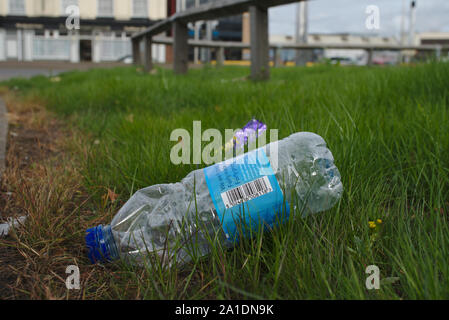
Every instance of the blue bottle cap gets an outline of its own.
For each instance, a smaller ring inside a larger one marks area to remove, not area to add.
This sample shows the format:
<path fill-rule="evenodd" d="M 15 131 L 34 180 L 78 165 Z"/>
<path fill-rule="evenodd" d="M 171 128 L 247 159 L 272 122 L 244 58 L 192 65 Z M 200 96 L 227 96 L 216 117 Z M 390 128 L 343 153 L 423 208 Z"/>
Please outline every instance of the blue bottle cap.
<path fill-rule="evenodd" d="M 109 226 L 104 227 L 100 224 L 99 226 L 87 229 L 85 238 L 86 244 L 88 251 L 88 256 L 92 264 L 99 262 L 109 262 L 117 258 L 117 253 L 112 235 Z"/>

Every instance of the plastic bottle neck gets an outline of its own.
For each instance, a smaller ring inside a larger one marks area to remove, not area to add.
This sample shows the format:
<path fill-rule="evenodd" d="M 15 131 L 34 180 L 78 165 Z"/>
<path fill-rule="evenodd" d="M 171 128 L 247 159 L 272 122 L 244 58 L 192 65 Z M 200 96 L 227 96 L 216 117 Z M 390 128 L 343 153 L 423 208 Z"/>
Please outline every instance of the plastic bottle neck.
<path fill-rule="evenodd" d="M 101 262 L 109 262 L 118 259 L 119 257 L 118 251 L 113 237 L 112 230 L 110 225 L 105 226 L 99 225 L 99 226 L 91 228 L 86 231 L 86 236 L 85 238 L 88 251 L 89 249 L 88 256 L 92 263 Z"/>

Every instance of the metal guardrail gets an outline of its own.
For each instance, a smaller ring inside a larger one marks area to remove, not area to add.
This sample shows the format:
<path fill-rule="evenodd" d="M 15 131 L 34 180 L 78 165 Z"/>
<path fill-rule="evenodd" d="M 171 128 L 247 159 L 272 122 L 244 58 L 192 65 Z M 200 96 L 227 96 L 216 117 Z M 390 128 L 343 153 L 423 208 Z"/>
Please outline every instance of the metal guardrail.
<path fill-rule="evenodd" d="M 271 43 L 268 48 L 275 50 L 275 51 L 292 49 L 295 50 L 303 50 L 307 49 L 311 50 L 316 49 L 359 49 L 368 51 L 368 65 L 373 64 L 372 59 L 373 51 L 380 51 L 384 50 L 393 51 L 434 51 L 436 52 L 449 51 L 449 46 L 435 45 L 408 46 L 390 45 L 382 45 L 344 44 L 299 44 Z M 188 39 L 188 45 L 194 47 L 217 49 L 217 64 L 221 66 L 224 62 L 224 54 L 223 50 L 226 48 L 243 49 L 251 48 L 250 43 L 222 41 L 209 41 Z M 174 40 L 170 37 L 154 37 L 152 41 L 153 43 L 158 44 L 172 45 Z M 274 60 L 274 66 L 279 65 L 276 58 Z M 274 56 L 276 57 L 276 51 Z"/>
<path fill-rule="evenodd" d="M 173 45 L 174 57 L 173 69 L 175 73 L 186 73 L 188 69 L 188 46 L 211 48 L 217 48 L 217 61 L 223 61 L 224 55 L 224 48 L 238 48 L 251 50 L 251 79 L 256 80 L 269 79 L 269 49 L 294 49 L 298 50 L 305 49 L 363 49 L 368 51 L 368 64 L 372 63 L 373 50 L 390 50 L 405 51 L 409 50 L 428 51 L 434 51 L 438 53 L 449 48 L 445 46 L 432 45 L 412 46 L 382 45 L 337 44 L 269 44 L 268 35 L 268 8 L 274 6 L 309 0 L 222 0 L 204 4 L 175 14 L 168 18 L 159 22 L 145 30 L 132 36 L 134 63 L 139 64 L 143 63 L 147 71 L 152 69 L 151 43 L 168 44 Z M 195 40 L 189 40 L 187 23 L 202 20 L 210 20 L 241 13 L 250 12 L 251 43 Z M 171 29 L 173 33 L 173 38 L 155 36 Z M 145 43 L 145 48 L 143 59 L 140 53 L 140 43 L 143 39 Z"/>
<path fill-rule="evenodd" d="M 187 23 L 202 20 L 213 20 L 217 18 L 239 14 L 248 11 L 250 6 L 262 6 L 266 8 L 281 5 L 307 0 L 221 0 L 219 1 L 209 2 L 177 13 L 164 20 L 158 22 L 152 26 L 132 36 L 133 39 L 138 39 L 147 36 L 157 35 L 172 28 L 172 23 L 177 22 Z"/>
<path fill-rule="evenodd" d="M 157 23 L 145 30 L 132 36 L 133 46 L 133 57 L 136 64 L 143 63 L 147 71 L 152 70 L 151 46 L 153 42 L 153 36 L 171 29 L 173 30 L 173 40 L 174 60 L 173 64 L 174 72 L 179 74 L 186 73 L 188 69 L 188 32 L 187 23 L 202 20 L 210 20 L 238 14 L 249 11 L 251 22 L 251 59 L 251 78 L 255 80 L 261 80 L 269 78 L 268 15 L 268 9 L 269 7 L 309 0 L 223 0 L 219 1 L 209 2 L 193 8 L 177 13 L 170 17 Z M 143 39 L 145 43 L 145 50 L 143 62 L 140 53 L 140 43 Z"/>
<path fill-rule="evenodd" d="M 438 45 L 402 46 L 398 45 L 383 45 L 343 44 L 296 44 L 272 43 L 268 45 L 272 49 L 351 49 L 374 50 L 381 50 L 404 51 L 410 50 L 423 51 L 449 50 L 449 45 L 446 46 Z M 226 41 L 209 41 L 188 39 L 188 46 L 207 48 L 226 48 L 249 49 L 252 45 L 249 43 Z M 173 38 L 169 37 L 153 37 L 152 42 L 156 44 L 160 44 L 173 45 Z"/>

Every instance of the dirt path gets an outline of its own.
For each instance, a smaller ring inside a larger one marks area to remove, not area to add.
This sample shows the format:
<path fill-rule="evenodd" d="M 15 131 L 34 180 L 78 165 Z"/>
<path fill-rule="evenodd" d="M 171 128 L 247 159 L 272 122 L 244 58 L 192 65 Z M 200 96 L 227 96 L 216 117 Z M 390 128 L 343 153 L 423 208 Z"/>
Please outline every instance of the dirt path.
<path fill-rule="evenodd" d="M 7 112 L 5 104 L 2 98 L 0 96 L 0 177 L 1 177 L 5 168 L 6 149 L 7 137 L 8 127 Z"/>
<path fill-rule="evenodd" d="M 0 222 L 4 222 L 9 217 L 16 217 L 28 214 L 20 204 L 23 199 L 19 199 L 20 195 L 16 192 L 19 181 L 32 174 L 33 167 L 38 163 L 57 154 L 58 150 L 54 143 L 61 134 L 55 121 L 45 116 L 45 111 L 39 109 L 32 105 L 22 104 L 13 105 L 13 99 L 4 96 L 6 102 L 3 106 L 3 116 L 4 122 L 2 122 L 2 115 L 0 115 L 0 134 L 4 129 L 4 150 L 5 168 L 0 187 Z M 27 261 L 18 249 L 13 234 L 0 239 L 0 299 L 13 299 L 30 297 L 25 293 L 17 289 L 17 285 L 20 281 L 19 277 L 20 271 L 26 267 Z M 0 136 L 0 161 L 2 157 L 1 149 L 3 141 Z M 6 120 L 9 119 L 9 131 Z M 0 112 L 2 111 L 0 101 Z"/>

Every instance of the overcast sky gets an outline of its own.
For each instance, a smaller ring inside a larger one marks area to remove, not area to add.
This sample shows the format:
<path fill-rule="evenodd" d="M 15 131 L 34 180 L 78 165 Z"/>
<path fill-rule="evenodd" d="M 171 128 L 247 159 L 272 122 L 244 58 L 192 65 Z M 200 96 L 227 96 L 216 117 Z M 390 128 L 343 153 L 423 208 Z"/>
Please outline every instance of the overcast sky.
<path fill-rule="evenodd" d="M 371 33 L 385 35 L 399 36 L 401 20 L 402 6 L 403 0 L 311 0 L 308 5 L 309 9 L 309 33 Z M 416 32 L 434 31 L 449 32 L 449 0 L 417 0 L 416 15 Z M 275 7 L 270 9 L 270 34 L 276 34 L 295 35 L 295 30 L 296 8 L 297 4 Z M 365 12 L 367 5 L 378 5 L 380 12 L 380 30 L 368 30 L 365 26 L 365 22 L 368 16 Z M 405 27 L 408 28 L 408 23 L 410 0 L 405 0 L 406 6 L 406 23 Z"/>

